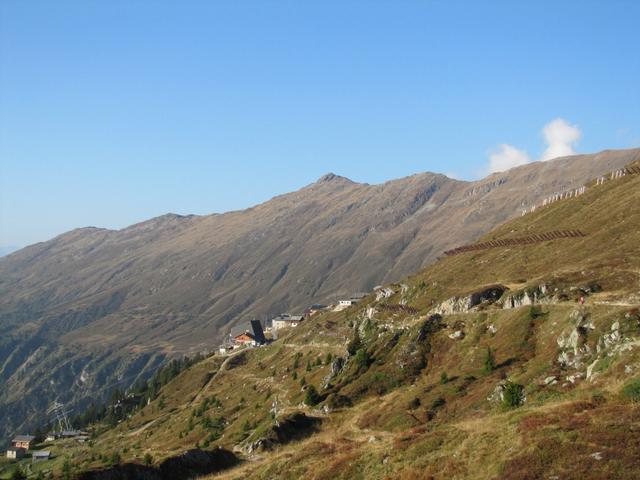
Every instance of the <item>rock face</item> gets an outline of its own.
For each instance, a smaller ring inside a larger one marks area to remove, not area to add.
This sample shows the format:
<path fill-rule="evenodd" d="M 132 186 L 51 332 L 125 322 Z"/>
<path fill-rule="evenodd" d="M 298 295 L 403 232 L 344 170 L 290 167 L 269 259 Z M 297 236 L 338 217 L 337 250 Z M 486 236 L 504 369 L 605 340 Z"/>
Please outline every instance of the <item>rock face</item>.
<path fill-rule="evenodd" d="M 590 330 L 594 330 L 595 326 L 586 313 L 580 310 L 576 310 L 571 313 L 570 318 L 574 326 L 570 331 L 564 333 L 557 338 L 557 341 L 560 351 L 557 361 L 561 366 L 575 368 L 577 369 L 582 367 L 584 357 L 588 356 L 592 353 L 587 341 L 587 337 Z"/>
<path fill-rule="evenodd" d="M 344 367 L 345 363 L 345 359 L 342 357 L 337 357 L 332 361 L 331 366 L 331 370 L 324 380 L 323 383 L 323 388 L 327 389 L 330 385 L 332 380 L 338 376 Z"/>
<path fill-rule="evenodd" d="M 468 295 L 459 297 L 453 297 L 444 301 L 431 309 L 431 313 L 446 315 L 458 313 L 466 313 L 482 305 L 486 306 L 494 303 L 502 297 L 507 288 L 501 285 L 494 285 Z"/>
<path fill-rule="evenodd" d="M 301 412 L 295 412 L 275 422 L 269 431 L 261 438 L 250 443 L 244 450 L 249 454 L 258 451 L 270 450 L 276 446 L 288 443 L 294 440 L 298 440 L 306 437 L 314 433 L 321 422 L 320 418 L 308 416 Z"/>
<path fill-rule="evenodd" d="M 276 314 L 359 291 L 369 291 L 376 285 L 395 281 L 431 263 L 446 249 L 470 242 L 553 192 L 580 186 L 587 180 L 640 158 L 640 149 L 570 157 L 526 165 L 473 182 L 456 181 L 441 175 L 425 173 L 376 185 L 359 184 L 335 175 L 327 175 L 311 185 L 245 210 L 205 216 L 166 215 L 116 231 L 90 227 L 78 229 L 0 258 L 0 402 L 0 436 L 41 420 L 41 412 L 55 398 L 80 411 L 88 402 L 108 395 L 105 385 L 127 386 L 151 373 L 166 357 L 212 350 L 232 327 L 243 326 L 248 316 Z"/>
<path fill-rule="evenodd" d="M 504 300 L 503 304 L 503 308 L 517 308 L 534 304 L 549 303 L 553 303 L 555 300 L 549 297 L 549 286 L 543 284 L 531 289 L 526 289 L 507 296 Z"/>

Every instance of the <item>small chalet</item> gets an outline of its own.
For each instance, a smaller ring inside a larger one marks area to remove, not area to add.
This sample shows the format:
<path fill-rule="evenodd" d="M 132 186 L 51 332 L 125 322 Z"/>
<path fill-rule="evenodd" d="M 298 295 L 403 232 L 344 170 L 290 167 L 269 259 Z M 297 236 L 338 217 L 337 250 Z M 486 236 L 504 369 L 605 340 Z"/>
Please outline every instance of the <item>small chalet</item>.
<path fill-rule="evenodd" d="M 9 459 L 19 459 L 24 457 L 26 452 L 25 448 L 11 447 L 6 451 L 6 457 Z"/>
<path fill-rule="evenodd" d="M 236 344 L 241 345 L 249 345 L 254 346 L 256 343 L 255 339 L 251 333 L 249 332 L 244 332 L 235 336 L 233 339 Z"/>
<path fill-rule="evenodd" d="M 22 448 L 26 450 L 30 450 L 34 445 L 35 441 L 35 437 L 30 435 L 17 435 L 12 441 L 12 446 L 18 448 Z"/>
<path fill-rule="evenodd" d="M 252 331 L 246 331 L 238 335 L 233 338 L 235 345 L 243 345 L 256 346 L 265 344 L 267 342 L 261 322 L 258 320 L 251 320 Z"/>
<path fill-rule="evenodd" d="M 34 451 L 32 454 L 32 462 L 35 463 L 49 460 L 51 457 L 51 452 L 49 451 Z"/>
<path fill-rule="evenodd" d="M 296 327 L 304 320 L 304 316 L 299 315 L 281 314 L 272 319 L 272 330 L 276 331 L 283 328 L 292 327 Z"/>

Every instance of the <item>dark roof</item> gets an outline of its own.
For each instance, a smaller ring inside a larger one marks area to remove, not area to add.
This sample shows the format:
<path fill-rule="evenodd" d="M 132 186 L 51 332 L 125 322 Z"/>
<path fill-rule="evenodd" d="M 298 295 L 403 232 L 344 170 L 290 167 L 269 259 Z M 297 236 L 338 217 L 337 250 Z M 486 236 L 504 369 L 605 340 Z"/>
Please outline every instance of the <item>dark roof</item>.
<path fill-rule="evenodd" d="M 13 442 L 30 442 L 35 440 L 35 436 L 29 435 L 17 435 L 13 440 Z"/>
<path fill-rule="evenodd" d="M 21 447 L 11 447 L 7 449 L 8 453 L 10 451 L 14 452 L 25 451 L 25 449 Z"/>
<path fill-rule="evenodd" d="M 353 299 L 362 299 L 368 296 L 370 294 L 363 292 L 360 292 L 352 294 L 350 298 Z"/>
<path fill-rule="evenodd" d="M 300 321 L 304 319 L 304 316 L 300 315 L 280 314 L 272 319 L 272 321 L 292 321 L 290 322 Z"/>
<path fill-rule="evenodd" d="M 258 320 L 251 320 L 251 324 L 253 332 L 254 339 L 259 343 L 266 343 L 266 337 L 265 337 L 261 322 Z"/>

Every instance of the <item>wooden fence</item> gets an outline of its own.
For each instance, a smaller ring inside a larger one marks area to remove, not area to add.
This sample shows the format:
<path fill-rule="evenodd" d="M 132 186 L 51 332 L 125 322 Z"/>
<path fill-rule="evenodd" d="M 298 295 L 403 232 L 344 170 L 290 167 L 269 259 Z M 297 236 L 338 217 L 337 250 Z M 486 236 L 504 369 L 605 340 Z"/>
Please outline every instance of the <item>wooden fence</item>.
<path fill-rule="evenodd" d="M 458 247 L 444 252 L 448 256 L 456 255 L 470 251 L 484 250 L 488 249 L 512 246 L 527 245 L 563 238 L 577 238 L 587 236 L 579 230 L 563 230 L 531 235 L 524 237 L 505 239 L 501 239 Z"/>

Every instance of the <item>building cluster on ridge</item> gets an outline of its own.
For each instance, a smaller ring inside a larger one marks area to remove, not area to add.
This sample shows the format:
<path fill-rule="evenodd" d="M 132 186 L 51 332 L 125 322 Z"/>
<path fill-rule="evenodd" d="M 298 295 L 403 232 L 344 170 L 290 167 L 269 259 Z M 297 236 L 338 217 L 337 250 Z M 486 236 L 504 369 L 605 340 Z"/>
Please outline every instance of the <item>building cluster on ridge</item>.
<path fill-rule="evenodd" d="M 17 460 L 22 459 L 30 453 L 33 463 L 48 460 L 51 458 L 51 452 L 43 450 L 33 450 L 36 441 L 36 437 L 32 435 L 18 435 L 11 440 L 11 447 L 7 448 L 6 455 L 7 459 Z"/>
<path fill-rule="evenodd" d="M 249 323 L 249 328 L 235 335 L 230 335 L 227 341 L 218 347 L 218 352 L 223 355 L 243 347 L 256 347 L 270 343 L 276 336 L 278 331 L 289 328 L 295 328 L 306 319 L 321 311 L 330 311 L 339 312 L 357 303 L 369 295 L 369 293 L 359 292 L 353 294 L 330 305 L 318 304 L 314 304 L 307 308 L 300 314 L 281 313 L 272 318 L 269 326 L 264 326 L 260 320 L 251 320 Z M 270 334 L 268 338 L 266 334 Z"/>
<path fill-rule="evenodd" d="M 19 460 L 29 456 L 31 457 L 33 463 L 50 460 L 52 457 L 51 451 L 47 450 L 36 450 L 34 449 L 40 440 L 34 435 L 16 435 L 11 441 L 11 445 L 6 451 L 6 457 L 11 460 Z M 89 438 L 88 433 L 78 430 L 62 430 L 49 433 L 44 439 L 44 442 L 51 443 L 60 440 L 65 440 L 72 439 L 84 444 Z"/>

